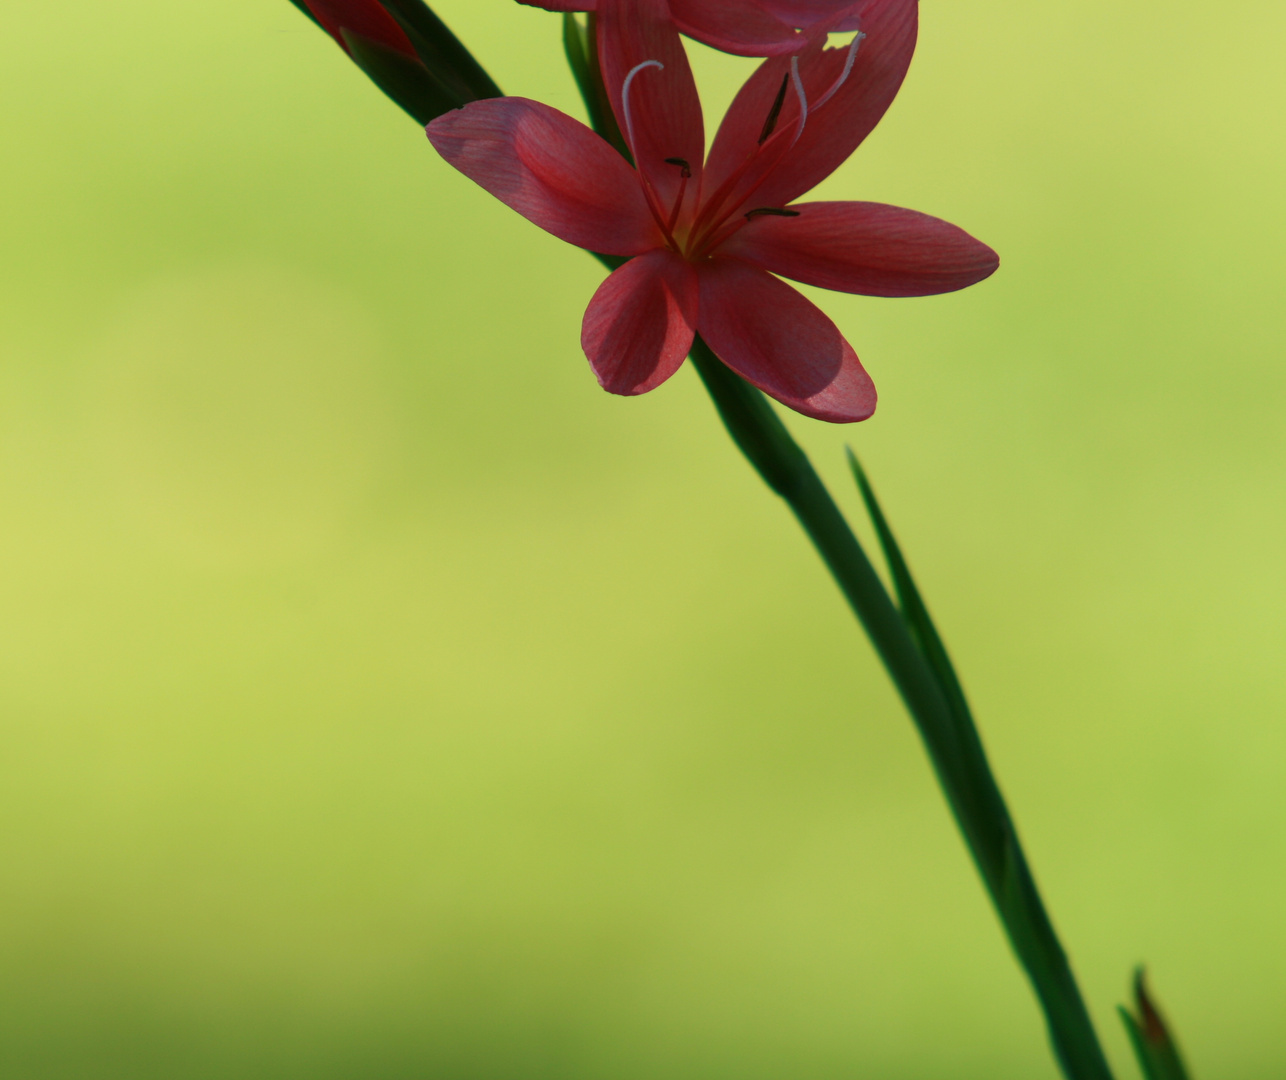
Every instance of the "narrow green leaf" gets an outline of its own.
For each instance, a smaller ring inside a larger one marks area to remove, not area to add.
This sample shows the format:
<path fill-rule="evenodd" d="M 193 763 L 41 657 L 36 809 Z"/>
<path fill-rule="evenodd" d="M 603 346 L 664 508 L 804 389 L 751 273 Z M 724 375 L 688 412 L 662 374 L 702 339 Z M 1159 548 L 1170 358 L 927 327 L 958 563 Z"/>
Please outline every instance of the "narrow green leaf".
<path fill-rule="evenodd" d="M 1189 1080 L 1189 1075 L 1174 1037 L 1147 989 L 1145 972 L 1140 968 L 1136 973 L 1134 983 L 1135 1004 L 1137 1015 L 1132 1013 L 1125 1007 L 1120 1007 L 1119 1011 L 1146 1080 Z"/>
<path fill-rule="evenodd" d="M 573 12 L 565 12 L 563 20 L 563 40 L 566 57 L 582 96 L 586 95 L 589 83 L 589 71 L 588 50 L 585 31 Z"/>
<path fill-rule="evenodd" d="M 564 51 L 573 76 L 590 117 L 592 127 L 597 128 L 594 115 L 597 97 L 590 70 L 589 49 L 586 32 L 573 12 L 565 12 L 563 18 L 563 39 Z"/>
<path fill-rule="evenodd" d="M 945 647 L 934 625 L 910 572 L 909 568 L 883 513 L 867 477 L 851 447 L 846 447 L 848 460 L 885 556 L 903 617 L 926 659 L 934 671 L 954 711 L 962 718 L 969 718 L 970 712 L 963 690 Z"/>

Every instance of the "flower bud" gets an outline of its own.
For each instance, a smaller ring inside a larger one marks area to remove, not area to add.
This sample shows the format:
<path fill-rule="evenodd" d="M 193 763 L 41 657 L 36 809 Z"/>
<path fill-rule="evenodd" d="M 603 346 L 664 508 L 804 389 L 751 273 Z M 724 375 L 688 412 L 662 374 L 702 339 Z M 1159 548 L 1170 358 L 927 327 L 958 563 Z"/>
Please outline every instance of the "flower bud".
<path fill-rule="evenodd" d="M 381 90 L 421 125 L 477 96 L 461 86 L 461 81 L 448 65 L 437 61 L 432 47 L 416 29 L 407 26 L 378 0 L 294 0 L 297 4 L 331 35 L 350 58 Z"/>
<path fill-rule="evenodd" d="M 1136 974 L 1134 982 L 1135 1012 L 1121 1007 L 1120 1012 L 1141 1067 L 1148 1080 L 1188 1080 L 1188 1073 L 1177 1044 L 1170 1029 L 1148 991 L 1144 972 L 1141 968 Z"/>
<path fill-rule="evenodd" d="M 324 29 L 352 56 L 351 39 L 359 38 L 416 61 L 419 57 L 411 41 L 398 21 L 376 0 L 304 0 L 305 5 Z"/>

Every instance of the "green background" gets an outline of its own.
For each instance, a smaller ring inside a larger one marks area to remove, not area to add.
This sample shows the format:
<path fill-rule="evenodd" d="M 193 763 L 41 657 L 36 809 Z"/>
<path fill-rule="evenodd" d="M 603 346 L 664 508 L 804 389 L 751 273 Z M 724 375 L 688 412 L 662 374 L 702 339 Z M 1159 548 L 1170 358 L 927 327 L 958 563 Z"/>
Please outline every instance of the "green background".
<path fill-rule="evenodd" d="M 10 1077 L 535 1080 L 1053 1078 L 1040 1022 L 884 675 L 795 525 L 734 452 L 691 370 L 638 400 L 602 394 L 578 349 L 580 317 L 601 270 L 474 188 L 285 0 L 103 4 L 10 2 L 0 46 L 0 820 L 0 1059 Z M 1286 592 L 1283 65 L 1286 7 L 1266 0 L 1056 4 L 925 2 L 921 45 L 906 88 L 876 135 L 821 193 L 907 205 L 959 223 L 1002 253 L 997 277 L 955 296 L 901 302 L 813 293 L 851 338 L 882 391 L 877 417 L 852 429 L 789 418 L 856 518 L 841 449 L 850 440 L 866 462 L 958 662 L 1036 867 L 1122 1078 L 1136 1076 L 1111 1009 L 1145 960 L 1199 1076 L 1255 1080 L 1281 1072 L 1286 969 Z M 501 0 L 444 0 L 438 8 L 507 89 L 579 112 L 552 16 Z M 748 65 L 694 49 L 714 117 Z"/>

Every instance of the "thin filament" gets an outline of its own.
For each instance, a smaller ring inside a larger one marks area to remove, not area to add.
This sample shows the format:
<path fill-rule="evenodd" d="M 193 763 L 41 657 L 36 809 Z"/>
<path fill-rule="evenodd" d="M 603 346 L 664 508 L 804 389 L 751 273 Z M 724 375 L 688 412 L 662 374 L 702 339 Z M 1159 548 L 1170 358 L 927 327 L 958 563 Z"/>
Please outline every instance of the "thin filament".
<path fill-rule="evenodd" d="M 631 152 L 638 162 L 638 151 L 635 142 L 634 128 L 629 103 L 629 96 L 632 82 L 641 71 L 651 67 L 664 71 L 664 65 L 658 60 L 646 60 L 633 67 L 627 75 L 622 86 L 622 111 L 624 115 L 627 141 Z"/>
<path fill-rule="evenodd" d="M 673 244 L 672 226 L 669 222 L 641 159 L 636 142 L 632 116 L 629 103 L 629 96 L 632 82 L 641 71 L 652 67 L 664 71 L 664 65 L 658 60 L 646 60 L 633 67 L 623 81 L 621 93 L 621 105 L 625 128 L 627 144 L 634 159 L 637 174 L 651 213 L 669 242 Z"/>
<path fill-rule="evenodd" d="M 839 77 L 832 85 L 818 100 L 813 106 L 814 111 L 830 100 L 833 96 L 848 79 L 853 69 L 859 47 L 866 35 L 859 31 L 849 46 L 845 64 Z"/>
<path fill-rule="evenodd" d="M 800 107 L 800 115 L 794 139 L 796 143 L 802 135 L 808 117 L 809 107 L 805 90 L 799 73 L 798 54 L 791 57 L 790 77 L 798 98 Z"/>

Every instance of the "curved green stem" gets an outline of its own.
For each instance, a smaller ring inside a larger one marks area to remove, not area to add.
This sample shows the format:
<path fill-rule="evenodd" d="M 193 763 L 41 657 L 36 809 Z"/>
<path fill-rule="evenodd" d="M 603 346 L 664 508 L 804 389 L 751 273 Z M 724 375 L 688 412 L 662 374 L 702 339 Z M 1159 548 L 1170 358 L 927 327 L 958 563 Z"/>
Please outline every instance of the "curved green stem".
<path fill-rule="evenodd" d="M 732 438 L 769 487 L 786 501 L 823 559 L 885 665 L 917 727 L 950 806 L 1017 957 L 1029 977 L 1045 1015 L 1056 1057 L 1067 1080 L 1112 1080 L 1111 1073 L 1067 959 L 1045 909 L 958 681 L 862 473 L 857 476 L 890 560 L 903 608 L 896 607 L 848 524 L 810 462 L 763 394 L 727 368 L 698 336 L 690 356 Z M 427 62 L 435 79 L 466 90 L 470 99 L 499 93 L 493 81 L 421 0 L 384 0 L 413 29 L 434 42 Z M 591 111 L 602 96 L 593 35 L 583 33 L 569 16 L 564 25 L 566 49 Z M 610 270 L 624 260 L 598 255 Z M 612 130 L 599 131 L 611 141 Z M 306 11 L 302 0 L 291 0 Z"/>
<path fill-rule="evenodd" d="M 1043 904 L 975 725 L 915 640 L 853 532 L 808 459 L 763 394 L 723 365 L 699 337 L 690 356 L 733 440 L 770 488 L 786 501 L 821 556 L 878 653 L 915 722 L 946 797 L 1015 952 L 1030 979 L 1046 1017 L 1051 1041 L 1064 1074 L 1071 1080 L 1111 1080 L 1111 1073 L 1071 968 Z"/>

